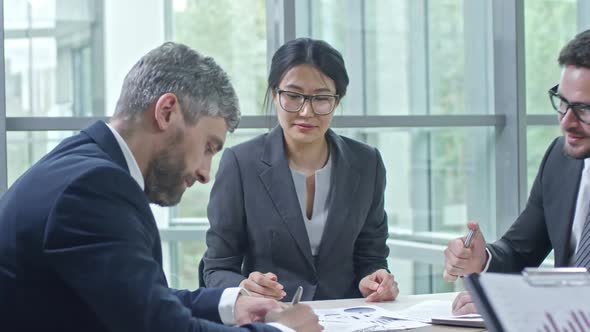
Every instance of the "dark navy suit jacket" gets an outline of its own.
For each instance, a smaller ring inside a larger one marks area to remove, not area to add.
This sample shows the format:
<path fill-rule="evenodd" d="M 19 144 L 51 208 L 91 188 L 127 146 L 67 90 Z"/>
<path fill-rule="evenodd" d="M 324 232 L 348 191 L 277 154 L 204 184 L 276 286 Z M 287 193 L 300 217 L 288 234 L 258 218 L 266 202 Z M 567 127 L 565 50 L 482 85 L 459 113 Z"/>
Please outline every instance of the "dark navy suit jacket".
<path fill-rule="evenodd" d="M 169 290 L 161 265 L 162 257 L 159 233 L 145 194 L 130 175 L 123 154 L 108 127 L 102 122 L 97 122 L 77 135 L 65 140 L 17 180 L 0 200 L 0 331 L 230 331 L 235 330 L 278 331 L 272 327 L 256 323 L 242 328 L 227 327 L 213 322 L 220 322 L 218 307 L 222 289 L 200 289 L 194 292 Z"/>

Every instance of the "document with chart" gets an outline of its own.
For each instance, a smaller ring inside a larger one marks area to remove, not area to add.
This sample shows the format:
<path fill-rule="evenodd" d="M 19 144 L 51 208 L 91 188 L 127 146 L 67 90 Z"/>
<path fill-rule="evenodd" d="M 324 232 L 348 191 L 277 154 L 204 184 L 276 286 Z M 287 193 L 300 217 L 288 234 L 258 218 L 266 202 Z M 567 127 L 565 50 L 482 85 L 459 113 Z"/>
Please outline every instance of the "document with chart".
<path fill-rule="evenodd" d="M 390 331 L 404 330 L 421 327 L 429 325 L 424 323 L 394 318 L 393 312 L 384 309 L 376 306 L 366 305 L 368 306 L 359 306 L 330 309 L 318 309 L 314 310 L 319 318 L 320 324 L 324 326 L 324 332 L 355 332 Z"/>
<path fill-rule="evenodd" d="M 452 303 L 449 301 L 431 300 L 427 300 L 405 309 L 393 312 L 395 318 L 410 320 L 420 322 L 442 325 L 464 326 L 471 327 L 484 327 L 484 322 L 479 314 L 473 314 L 456 316 L 452 315 Z"/>
<path fill-rule="evenodd" d="M 590 276 L 586 273 L 581 275 L 583 280 L 588 278 L 588 282 L 560 277 L 529 279 L 520 275 L 491 273 L 485 273 L 480 275 L 472 275 L 466 278 L 465 283 L 485 321 L 489 332 L 555 331 L 590 331 Z"/>

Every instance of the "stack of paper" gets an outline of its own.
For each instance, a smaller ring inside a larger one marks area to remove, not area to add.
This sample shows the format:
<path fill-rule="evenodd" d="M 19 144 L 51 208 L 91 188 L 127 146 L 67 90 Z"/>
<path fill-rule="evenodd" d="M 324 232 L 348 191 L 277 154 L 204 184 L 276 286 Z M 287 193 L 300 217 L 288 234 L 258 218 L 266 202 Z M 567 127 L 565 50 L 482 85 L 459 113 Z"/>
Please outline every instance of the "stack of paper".
<path fill-rule="evenodd" d="M 476 314 L 457 316 L 452 315 L 451 303 L 447 301 L 433 300 L 429 300 L 400 311 L 395 311 L 392 316 L 399 319 L 405 319 L 420 322 L 436 324 L 461 326 L 478 327 L 485 327 L 483 320 L 480 315 Z"/>
<path fill-rule="evenodd" d="M 393 317 L 394 312 L 375 306 L 358 306 L 356 307 L 351 307 L 331 309 L 318 309 L 314 310 L 319 318 L 320 324 L 324 326 L 324 332 L 358 332 L 381 331 L 393 331 L 409 329 L 427 326 L 425 323 L 400 319 Z"/>
<path fill-rule="evenodd" d="M 436 324 L 477 327 L 484 327 L 483 321 L 480 315 L 473 315 L 453 316 L 451 312 L 451 304 L 447 301 L 440 301 L 432 300 L 423 302 L 403 310 L 397 311 L 390 311 L 377 306 L 372 305 L 329 309 L 318 309 L 314 310 L 319 318 L 320 324 L 324 326 L 324 332 L 358 332 L 381 331 L 394 331 L 410 329 L 426 326 L 432 323 Z"/>

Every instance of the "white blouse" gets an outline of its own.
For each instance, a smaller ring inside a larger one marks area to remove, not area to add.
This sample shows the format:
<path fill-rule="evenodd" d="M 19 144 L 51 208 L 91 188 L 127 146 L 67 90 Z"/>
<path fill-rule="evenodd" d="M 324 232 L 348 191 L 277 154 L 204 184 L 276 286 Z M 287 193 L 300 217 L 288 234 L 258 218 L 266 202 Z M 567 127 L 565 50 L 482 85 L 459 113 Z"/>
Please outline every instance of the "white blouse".
<path fill-rule="evenodd" d="M 313 208 L 311 219 L 307 219 L 306 206 L 306 179 L 305 174 L 290 167 L 301 210 L 311 247 L 312 255 L 316 256 L 318 251 L 328 214 L 329 204 L 330 181 L 332 164 L 330 156 L 325 166 L 315 172 L 315 190 Z"/>

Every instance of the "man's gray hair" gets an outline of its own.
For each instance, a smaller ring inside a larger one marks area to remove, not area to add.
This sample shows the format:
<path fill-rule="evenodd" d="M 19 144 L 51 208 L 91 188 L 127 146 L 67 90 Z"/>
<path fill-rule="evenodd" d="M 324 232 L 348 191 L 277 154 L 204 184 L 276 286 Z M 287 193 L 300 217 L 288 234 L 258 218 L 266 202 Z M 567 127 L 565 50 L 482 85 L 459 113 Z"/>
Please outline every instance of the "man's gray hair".
<path fill-rule="evenodd" d="M 132 120 L 145 111 L 161 96 L 166 93 L 172 93 L 177 96 L 185 119 L 189 124 L 194 124 L 203 116 L 221 117 L 225 119 L 229 132 L 233 132 L 239 123 L 240 115 L 238 99 L 228 76 L 222 68 L 210 57 L 204 56 L 185 45 L 171 42 L 166 42 L 146 54 L 136 63 L 125 77 L 121 93 L 113 117 Z"/>

